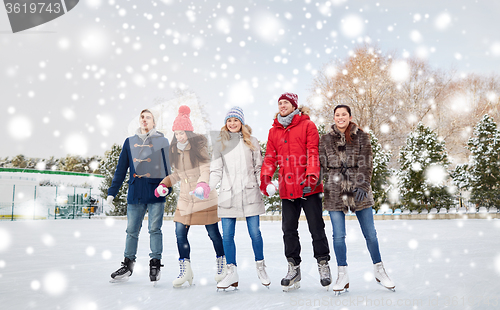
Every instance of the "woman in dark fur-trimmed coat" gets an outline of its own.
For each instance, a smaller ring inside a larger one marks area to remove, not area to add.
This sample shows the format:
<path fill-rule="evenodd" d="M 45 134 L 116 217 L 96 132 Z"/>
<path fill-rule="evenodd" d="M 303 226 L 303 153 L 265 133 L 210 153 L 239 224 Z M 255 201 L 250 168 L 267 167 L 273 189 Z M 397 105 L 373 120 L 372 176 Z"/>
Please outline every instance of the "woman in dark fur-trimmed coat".
<path fill-rule="evenodd" d="M 349 287 L 349 280 L 347 272 L 347 250 L 345 240 L 345 215 L 349 210 L 355 213 L 360 224 L 374 267 L 376 280 L 389 289 L 394 290 L 395 286 L 385 271 L 381 258 L 377 236 L 374 224 L 372 207 L 374 202 L 371 186 L 372 168 L 372 152 L 369 135 L 352 122 L 351 109 L 345 105 L 337 105 L 334 110 L 334 124 L 331 131 L 320 138 L 319 148 L 320 164 L 325 174 L 324 181 L 324 208 L 329 212 L 333 230 L 334 250 L 338 267 L 338 278 L 332 289 L 338 293 Z"/>

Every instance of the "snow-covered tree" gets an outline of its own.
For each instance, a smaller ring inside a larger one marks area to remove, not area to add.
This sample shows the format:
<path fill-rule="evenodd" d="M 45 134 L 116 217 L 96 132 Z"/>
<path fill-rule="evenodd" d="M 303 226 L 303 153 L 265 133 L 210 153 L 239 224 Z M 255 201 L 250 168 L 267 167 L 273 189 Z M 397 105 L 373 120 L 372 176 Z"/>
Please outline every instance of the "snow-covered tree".
<path fill-rule="evenodd" d="M 473 135 L 468 142 L 467 147 L 471 154 L 469 158 L 468 172 L 469 178 L 467 186 L 471 192 L 470 201 L 479 205 L 488 207 L 500 205 L 500 133 L 495 122 L 487 113 L 476 126 Z"/>
<path fill-rule="evenodd" d="M 263 195 L 263 199 L 264 203 L 265 204 L 266 212 L 276 212 L 281 213 L 281 200 L 279 195 L 279 191 L 275 191 L 277 192 L 273 195 L 269 197 Z M 263 157 L 265 156 L 266 146 L 267 146 L 267 142 L 259 142 L 259 143 L 261 147 L 261 152 Z M 279 171 L 277 168 L 272 178 L 272 181 L 276 181 L 277 183 L 279 176 Z"/>
<path fill-rule="evenodd" d="M 101 174 L 105 176 L 99 188 L 101 192 L 101 197 L 105 200 L 108 195 L 108 190 L 111 185 L 122 148 L 119 144 L 113 144 L 110 150 L 106 151 L 104 157 L 100 163 L 98 168 Z M 118 193 L 114 199 L 115 210 L 112 212 L 110 212 L 110 215 L 126 215 L 127 209 L 127 199 L 128 183 L 129 173 L 127 172 L 125 179 Z"/>
<path fill-rule="evenodd" d="M 374 133 L 371 130 L 369 133 L 370 137 L 370 141 L 372 149 L 373 159 L 373 170 L 372 174 L 371 185 L 375 202 L 374 209 L 378 210 L 380 206 L 388 200 L 389 183 L 390 171 L 388 166 L 391 158 L 391 151 L 384 151 L 379 143 Z"/>
<path fill-rule="evenodd" d="M 444 141 L 439 141 L 437 135 L 429 128 L 420 123 L 414 131 L 409 134 L 406 140 L 406 144 L 400 150 L 400 156 L 399 185 L 402 198 L 402 203 L 411 210 L 418 210 L 444 207 L 448 208 L 452 203 L 452 197 L 446 184 L 446 182 L 449 177 L 447 170 L 449 163 Z"/>

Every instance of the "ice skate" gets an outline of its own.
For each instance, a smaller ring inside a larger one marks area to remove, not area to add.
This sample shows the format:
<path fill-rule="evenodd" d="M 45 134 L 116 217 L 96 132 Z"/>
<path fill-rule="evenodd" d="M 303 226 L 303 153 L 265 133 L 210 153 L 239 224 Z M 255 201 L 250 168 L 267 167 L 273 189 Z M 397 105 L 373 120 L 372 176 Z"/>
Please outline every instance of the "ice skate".
<path fill-rule="evenodd" d="M 301 273 L 300 272 L 300 265 L 295 265 L 295 263 L 293 259 L 292 258 L 288 258 L 288 271 L 285 277 L 281 280 L 281 284 L 284 292 L 288 292 L 288 291 L 300 288 Z"/>
<path fill-rule="evenodd" d="M 349 278 L 347 270 L 347 266 L 338 266 L 338 276 L 335 284 L 333 285 L 332 289 L 335 293 L 335 295 L 340 295 L 340 294 L 348 291 L 349 285 Z"/>
<path fill-rule="evenodd" d="M 178 288 L 182 287 L 185 282 L 188 282 L 190 287 L 192 285 L 193 277 L 193 272 L 192 272 L 189 259 L 179 259 L 180 271 L 180 273 L 178 277 L 172 282 L 174 287 Z"/>
<path fill-rule="evenodd" d="M 261 261 L 256 261 L 256 267 L 258 276 L 262 284 L 268 288 L 271 283 L 271 282 L 268 275 L 267 276 L 265 261 L 263 260 L 259 260 Z"/>
<path fill-rule="evenodd" d="M 150 262 L 150 274 L 149 272 L 150 281 L 153 282 L 153 286 L 156 286 L 157 283 L 160 279 L 161 273 L 160 268 L 163 267 L 159 259 L 151 259 Z"/>
<path fill-rule="evenodd" d="M 329 287 L 332 281 L 331 278 L 331 273 L 328 261 L 324 260 L 321 260 L 318 264 L 318 269 L 320 276 L 320 284 L 328 290 Z"/>
<path fill-rule="evenodd" d="M 215 280 L 218 284 L 226 275 L 227 271 L 226 260 L 225 256 L 219 256 L 216 258 L 217 268 L 217 272 L 215 276 Z"/>
<path fill-rule="evenodd" d="M 231 264 L 227 265 L 227 272 L 225 276 L 217 285 L 217 290 L 222 289 L 226 292 L 226 289 L 230 287 L 234 287 L 234 290 L 237 290 L 238 285 L 239 277 L 237 273 L 237 268 L 234 264 Z"/>
<path fill-rule="evenodd" d="M 117 270 L 111 274 L 111 278 L 110 283 L 117 283 L 124 282 L 128 281 L 130 276 L 132 275 L 134 266 L 135 264 L 135 260 L 133 260 L 133 261 L 128 258 L 124 258 L 124 262 L 121 262 L 122 267 L 121 267 Z"/>
<path fill-rule="evenodd" d="M 394 284 L 388 276 L 386 272 L 382 262 L 378 262 L 380 263 L 374 264 L 374 273 L 376 281 L 383 286 L 388 289 L 394 292 L 395 292 L 395 286 Z"/>

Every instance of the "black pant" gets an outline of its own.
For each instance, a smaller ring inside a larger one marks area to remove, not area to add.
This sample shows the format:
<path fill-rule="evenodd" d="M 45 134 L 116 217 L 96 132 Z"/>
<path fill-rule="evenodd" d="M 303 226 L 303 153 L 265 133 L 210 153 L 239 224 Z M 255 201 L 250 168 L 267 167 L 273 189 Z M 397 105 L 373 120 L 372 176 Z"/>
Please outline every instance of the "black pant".
<path fill-rule="evenodd" d="M 298 231 L 299 220 L 302 208 L 303 209 L 307 220 L 308 226 L 312 239 L 312 243 L 314 255 L 318 262 L 321 260 L 330 260 L 328 240 L 325 233 L 325 226 L 322 214 L 322 202 L 319 193 L 306 197 L 292 200 L 286 199 L 282 200 L 282 227 L 286 259 L 293 258 L 296 265 L 300 264 L 301 260 L 300 254 L 301 250 Z"/>

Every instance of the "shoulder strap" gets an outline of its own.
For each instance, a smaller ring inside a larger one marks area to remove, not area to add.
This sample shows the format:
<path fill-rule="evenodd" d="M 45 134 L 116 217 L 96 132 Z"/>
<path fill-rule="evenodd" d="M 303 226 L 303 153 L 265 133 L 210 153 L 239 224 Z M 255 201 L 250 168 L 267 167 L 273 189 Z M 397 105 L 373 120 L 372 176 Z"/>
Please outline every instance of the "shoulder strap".
<path fill-rule="evenodd" d="M 169 172 L 169 166 L 167 164 L 164 152 L 164 151 L 163 147 L 161 150 L 162 154 L 163 162 L 165 170 L 166 175 L 167 177 L 170 173 Z"/>

